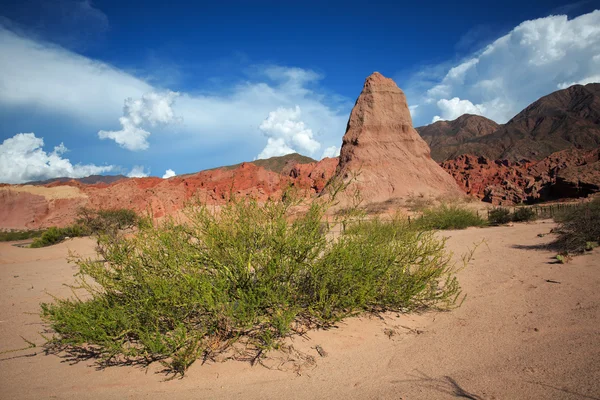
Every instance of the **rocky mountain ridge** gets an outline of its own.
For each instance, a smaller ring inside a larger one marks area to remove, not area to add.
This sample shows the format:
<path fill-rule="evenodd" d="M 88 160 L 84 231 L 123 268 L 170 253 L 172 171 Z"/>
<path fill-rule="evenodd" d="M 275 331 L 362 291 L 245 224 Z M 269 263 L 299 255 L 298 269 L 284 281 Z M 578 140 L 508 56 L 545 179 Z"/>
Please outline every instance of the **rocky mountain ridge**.
<path fill-rule="evenodd" d="M 470 115 L 464 115 L 453 121 L 439 121 L 433 124 L 416 128 L 432 149 L 432 156 L 436 161 L 441 162 L 452 159 L 464 154 L 483 156 L 489 159 L 505 159 L 513 162 L 523 160 L 538 161 L 556 152 L 573 148 L 591 150 L 600 147 L 600 83 L 592 83 L 585 85 L 575 85 L 552 93 L 539 99 L 524 109 L 504 125 L 498 125 L 485 117 Z"/>

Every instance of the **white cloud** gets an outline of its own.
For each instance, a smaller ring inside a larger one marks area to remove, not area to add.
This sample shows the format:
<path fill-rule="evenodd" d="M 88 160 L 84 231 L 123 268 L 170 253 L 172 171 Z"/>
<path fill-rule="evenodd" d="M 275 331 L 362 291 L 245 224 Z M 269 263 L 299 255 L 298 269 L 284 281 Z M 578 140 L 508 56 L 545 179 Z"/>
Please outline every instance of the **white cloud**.
<path fill-rule="evenodd" d="M 600 82 L 600 73 L 599 75 L 595 75 L 593 76 L 587 77 L 576 82 L 562 82 L 557 85 L 558 90 L 559 89 L 564 89 L 576 84 L 585 85 L 591 83 L 596 83 Z"/>
<path fill-rule="evenodd" d="M 18 35 L 0 26 L 0 99 L 0 105 L 19 107 L 35 107 L 79 119 L 85 123 L 105 123 L 115 119 L 121 112 L 124 99 L 130 97 L 140 97 L 143 93 L 150 92 L 153 88 L 142 80 L 132 76 L 107 64 L 84 57 L 58 46 Z"/>
<path fill-rule="evenodd" d="M 165 173 L 162 177 L 163 179 L 167 179 L 176 176 L 176 173 L 171 169 L 167 169 Z"/>
<path fill-rule="evenodd" d="M 453 67 L 446 67 L 446 74 L 432 85 L 430 78 L 426 81 L 417 74 L 415 79 L 410 80 L 406 90 L 411 104 L 420 106 L 415 125 L 427 124 L 434 118 L 449 119 L 456 118 L 459 111 L 481 114 L 500 123 L 506 122 L 533 101 L 560 88 L 568 87 L 572 83 L 587 83 L 600 81 L 600 10 L 589 13 L 569 20 L 566 15 L 557 15 L 523 22 L 506 34 Z"/>
<path fill-rule="evenodd" d="M 437 102 L 437 105 L 441 112 L 441 116 L 433 116 L 432 122 L 443 120 L 453 120 L 464 114 L 470 114 L 483 115 L 485 112 L 485 108 L 482 104 L 476 105 L 472 104 L 469 100 L 462 100 L 457 97 L 448 100 L 442 99 Z"/>
<path fill-rule="evenodd" d="M 44 180 L 57 177 L 63 177 L 80 178 L 95 174 L 100 174 L 113 170 L 114 166 L 104 166 L 72 164 L 67 158 L 63 158 L 63 154 L 67 152 L 67 148 L 62 143 L 54 148 L 53 152 L 48 153 L 43 150 L 44 142 L 43 138 L 36 137 L 34 133 L 19 133 L 10 138 L 4 140 L 0 147 L 0 182 L 7 183 L 21 183 L 36 180 Z"/>
<path fill-rule="evenodd" d="M 340 147 L 336 146 L 331 146 L 327 148 L 326 148 L 323 153 L 321 157 L 321 159 L 329 157 L 338 157 L 340 154 Z"/>
<path fill-rule="evenodd" d="M 256 158 L 259 159 L 265 159 L 273 157 L 282 156 L 288 154 L 295 153 L 295 150 L 286 145 L 285 140 L 281 138 L 268 138 L 266 146 Z"/>
<path fill-rule="evenodd" d="M 307 153 L 313 155 L 322 145 L 314 139 L 312 130 L 306 126 L 304 122 L 300 120 L 301 114 L 301 108 L 297 105 L 293 108 L 288 109 L 281 107 L 275 111 L 271 111 L 266 119 L 260 124 L 259 129 L 269 138 L 266 146 L 258 156 L 259 159 L 283 155 L 295 152 Z"/>
<path fill-rule="evenodd" d="M 0 26 L 0 108 L 27 110 L 34 108 L 38 116 L 43 114 L 49 124 L 59 119 L 72 121 L 73 131 L 94 133 L 104 129 L 104 136 L 127 148 L 145 148 L 151 131 L 153 149 L 160 149 L 163 156 L 197 149 L 194 157 L 211 158 L 218 149 L 238 149 L 225 155 L 222 162 L 235 162 L 250 158 L 261 151 L 262 133 L 258 127 L 268 114 L 279 107 L 288 108 L 299 106 L 302 111 L 302 121 L 313 133 L 312 139 L 325 147 L 340 144 L 352 104 L 349 99 L 328 95 L 319 89 L 320 75 L 312 71 L 293 67 L 266 65 L 244 67 L 248 72 L 246 80 L 238 81 L 215 92 L 200 90 L 190 93 L 182 92 L 171 108 L 182 121 L 167 135 L 166 128 L 159 124 L 153 129 L 118 119 L 128 117 L 123 112 L 124 98 L 140 99 L 146 93 L 164 93 L 166 88 L 151 85 L 146 81 L 112 66 L 77 54 L 55 45 L 17 34 Z M 297 140 L 302 147 L 288 142 L 287 146 L 310 156 L 311 137 L 298 136 Z"/>
<path fill-rule="evenodd" d="M 169 91 L 163 94 L 152 92 L 144 94 L 140 99 L 135 100 L 131 98 L 126 99 L 123 111 L 123 116 L 118 119 L 123 129 L 116 131 L 99 131 L 98 135 L 100 139 L 112 139 L 122 147 L 132 151 L 145 150 L 149 147 L 147 140 L 151 133 L 140 127 L 144 125 L 156 126 L 158 124 L 166 125 L 176 120 L 172 106 L 179 93 Z"/>
<path fill-rule="evenodd" d="M 132 169 L 127 175 L 127 177 L 134 178 L 139 178 L 148 177 L 150 173 L 150 171 L 145 171 L 144 167 L 140 165 L 135 165 Z"/>

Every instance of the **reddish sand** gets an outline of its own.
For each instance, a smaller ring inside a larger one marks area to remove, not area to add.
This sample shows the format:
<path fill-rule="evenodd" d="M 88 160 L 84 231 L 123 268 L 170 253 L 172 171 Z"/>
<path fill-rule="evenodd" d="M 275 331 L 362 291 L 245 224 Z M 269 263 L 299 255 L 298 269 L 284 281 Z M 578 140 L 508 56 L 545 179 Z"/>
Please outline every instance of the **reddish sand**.
<path fill-rule="evenodd" d="M 350 319 L 336 329 L 309 333 L 309 339 L 297 338 L 292 342 L 295 348 L 316 358 L 316 366 L 306 365 L 294 372 L 300 361 L 285 363 L 280 370 L 233 361 L 206 365 L 194 364 L 184 379 L 164 382 L 157 365 L 146 370 L 134 367 L 114 367 L 98 371 L 90 360 L 72 365 L 67 360 L 33 349 L 0 355 L 0 397 L 4 399 L 133 399 L 144 398 L 195 399 L 200 398 L 223 399 L 239 398 L 252 399 L 453 399 L 600 399 L 600 250 L 577 258 L 565 265 L 553 263 L 553 253 L 524 247 L 541 245 L 552 240 L 552 236 L 537 237 L 538 233 L 548 233 L 553 223 L 536 223 L 503 227 L 444 232 L 449 237 L 448 248 L 457 254 L 457 258 L 482 239 L 488 243 L 480 245 L 470 265 L 458 274 L 467 297 L 462 307 L 450 312 L 397 316 L 389 315 L 383 320 L 367 317 Z M 37 343 L 42 341 L 36 333 L 43 329 L 37 316 L 38 303 L 52 300 L 45 292 L 65 296 L 70 291 L 62 284 L 72 282 L 75 267 L 64 260 L 69 249 L 92 256 L 94 244 L 90 239 L 75 239 L 47 249 L 24 249 L 0 243 L 0 352 L 24 346 L 20 335 Z M 283 355 L 273 354 L 268 365 L 277 366 Z M 315 349 L 318 344 L 329 354 L 321 358 Z"/>

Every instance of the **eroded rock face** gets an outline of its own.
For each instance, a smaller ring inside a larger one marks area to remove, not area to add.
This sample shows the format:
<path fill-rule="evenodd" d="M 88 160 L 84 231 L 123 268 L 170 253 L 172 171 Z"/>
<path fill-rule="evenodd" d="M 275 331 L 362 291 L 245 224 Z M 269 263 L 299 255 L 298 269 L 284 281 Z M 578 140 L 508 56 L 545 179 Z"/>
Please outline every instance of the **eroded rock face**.
<path fill-rule="evenodd" d="M 458 196 L 462 194 L 456 183 L 436 162 L 431 159 L 429 147 L 412 126 L 412 121 L 405 95 L 392 80 L 376 72 L 366 79 L 363 89 L 350 115 L 346 132 L 343 138 L 339 164 L 335 176 L 347 182 L 355 177 L 355 182 L 351 184 L 359 190 L 365 203 L 379 202 L 421 194 L 432 196 L 445 195 L 453 195 Z"/>
<path fill-rule="evenodd" d="M 295 164 L 278 173 L 250 163 L 244 163 L 234 168 L 220 168 L 168 179 L 151 178 L 125 178 L 110 184 L 103 183 L 87 185 L 77 181 L 55 182 L 42 186 L 20 185 L 0 185 L 0 229 L 33 229 L 42 227 L 70 225 L 75 220 L 78 208 L 83 206 L 98 209 L 123 208 L 132 209 L 140 213 L 150 212 L 153 217 L 158 218 L 176 214 L 193 198 L 205 203 L 217 205 L 223 204 L 233 196 L 240 198 L 251 198 L 261 201 L 280 198 L 287 187 L 293 185 L 299 189 L 299 195 L 309 197 L 319 193 L 336 169 L 338 160 L 330 158 L 317 162 L 305 164 Z"/>
<path fill-rule="evenodd" d="M 529 161 L 513 162 L 506 160 L 491 160 L 482 156 L 462 155 L 453 160 L 446 161 L 441 164 L 444 169 L 450 173 L 465 192 L 492 204 L 507 205 L 522 203 L 531 203 L 568 198 L 584 197 L 594 193 L 600 191 L 600 149 L 588 151 L 572 149 L 554 153 L 540 161 L 534 162 Z"/>

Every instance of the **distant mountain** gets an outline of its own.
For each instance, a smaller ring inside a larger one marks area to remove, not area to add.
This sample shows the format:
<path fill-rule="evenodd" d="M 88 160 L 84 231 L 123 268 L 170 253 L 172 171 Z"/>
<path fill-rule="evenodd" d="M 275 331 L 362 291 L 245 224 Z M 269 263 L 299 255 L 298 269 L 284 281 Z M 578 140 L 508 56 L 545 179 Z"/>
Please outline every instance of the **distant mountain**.
<path fill-rule="evenodd" d="M 456 153 L 461 151 L 461 146 L 466 142 L 489 135 L 493 133 L 500 128 L 500 125 L 493 121 L 482 116 L 469 114 L 465 114 L 452 121 L 439 121 L 427 126 L 416 128 L 423 139 L 427 142 L 431 149 L 431 157 L 437 161 L 442 161 L 452 157 Z"/>
<path fill-rule="evenodd" d="M 302 164 L 315 163 L 318 161 L 309 157 L 301 155 L 297 153 L 292 153 L 283 156 L 273 157 L 266 159 L 259 159 L 254 161 L 248 162 L 257 166 L 262 167 L 269 171 L 279 173 L 283 170 L 286 165 L 291 164 Z M 238 167 L 244 163 L 237 163 L 239 164 L 214 168 L 215 169 L 234 169 Z"/>
<path fill-rule="evenodd" d="M 487 157 L 491 159 L 506 159 L 514 161 L 523 159 L 539 160 L 555 152 L 572 148 L 592 150 L 600 146 L 600 83 L 583 85 L 575 85 L 563 90 L 559 90 L 541 98 L 526 108 L 505 124 L 490 132 L 493 125 L 490 120 L 480 117 L 465 115 L 453 121 L 442 121 L 416 129 L 428 143 L 432 150 L 432 156 L 438 163 L 465 154 Z"/>
<path fill-rule="evenodd" d="M 83 184 L 94 184 L 103 183 L 110 184 L 119 180 L 123 179 L 128 177 L 122 175 L 92 175 L 87 177 L 81 178 L 76 178 L 62 177 L 54 178 L 42 181 L 36 181 L 28 182 L 25 184 L 34 185 L 45 185 L 58 182 L 62 183 L 74 180 Z"/>

